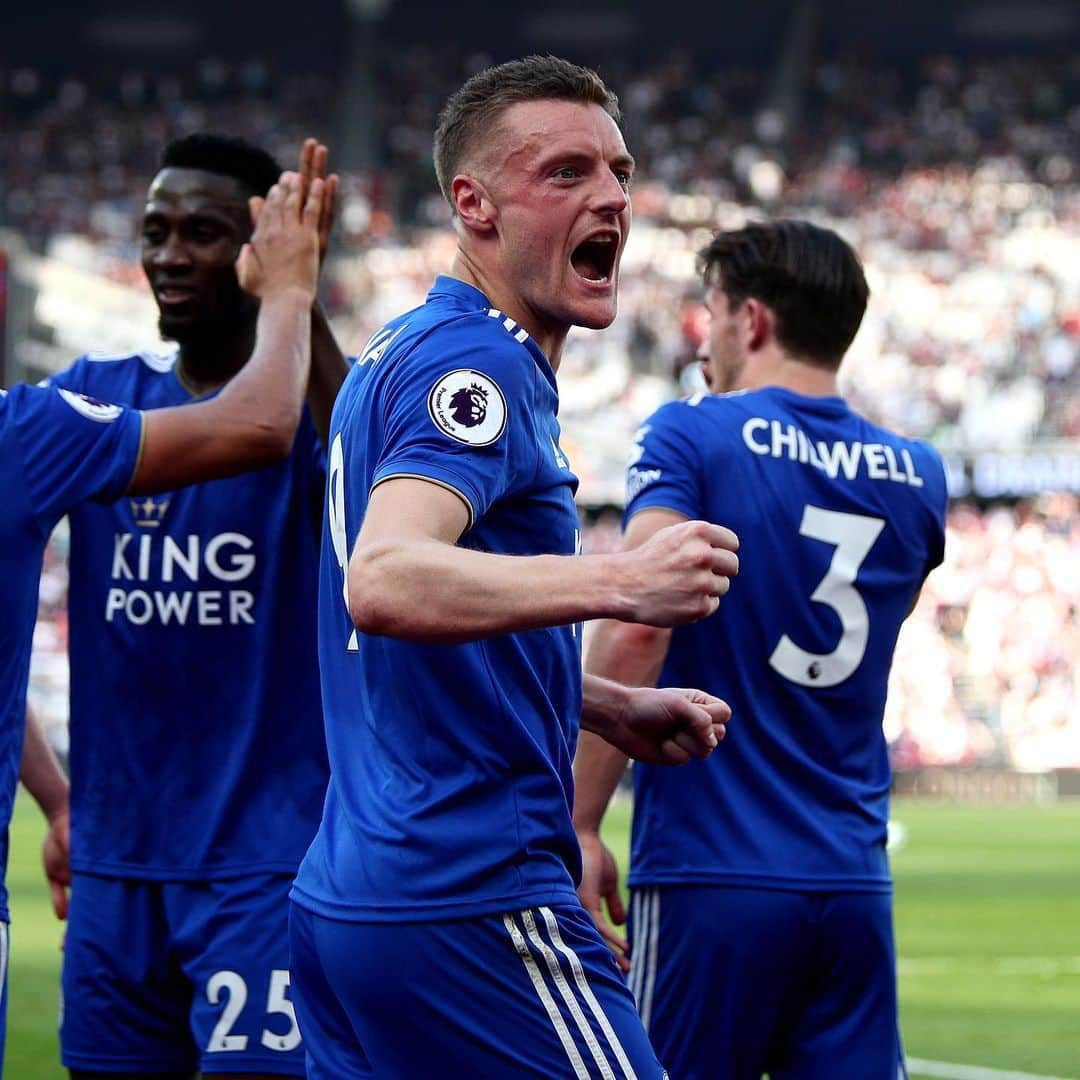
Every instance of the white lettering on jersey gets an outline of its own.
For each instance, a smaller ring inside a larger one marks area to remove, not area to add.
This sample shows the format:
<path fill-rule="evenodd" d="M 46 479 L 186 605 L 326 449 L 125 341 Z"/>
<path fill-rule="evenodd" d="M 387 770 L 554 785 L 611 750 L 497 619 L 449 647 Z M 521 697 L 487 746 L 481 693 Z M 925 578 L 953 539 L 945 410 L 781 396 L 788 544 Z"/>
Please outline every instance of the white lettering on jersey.
<path fill-rule="evenodd" d="M 377 363 L 382 357 L 394 339 L 408 327 L 409 323 L 404 323 L 396 330 L 391 332 L 388 328 L 384 328 L 376 333 L 369 341 L 357 363 L 359 367 L 369 363 Z"/>
<path fill-rule="evenodd" d="M 627 502 L 631 501 L 642 491 L 659 480 L 662 476 L 662 470 L 657 468 L 641 469 L 632 466 L 628 471 L 626 496 Z"/>
<path fill-rule="evenodd" d="M 161 583 L 167 585 L 182 581 L 198 586 L 204 576 L 218 582 L 235 583 L 248 578 L 254 573 L 257 563 L 253 540 L 240 532 L 223 532 L 205 540 L 197 534 L 189 534 L 186 538 L 158 537 L 150 533 L 120 533 L 115 535 L 111 575 L 113 582 Z M 107 622 L 125 619 L 137 627 L 151 623 L 208 626 L 254 624 L 255 595 L 247 589 L 182 589 L 140 588 L 126 589 L 114 584 L 107 592 L 104 615 Z"/>
<path fill-rule="evenodd" d="M 910 450 L 906 448 L 899 448 L 899 459 L 893 446 L 877 443 L 812 441 L 802 430 L 793 425 L 754 416 L 744 422 L 741 433 L 744 444 L 753 454 L 796 461 L 823 472 L 832 479 L 844 478 L 854 481 L 862 470 L 867 479 L 895 482 L 918 488 L 923 486 L 923 479 L 918 475 Z"/>
<path fill-rule="evenodd" d="M 562 453 L 554 438 L 549 435 L 550 442 L 553 452 L 556 465 L 561 469 L 569 469 L 569 464 L 568 460 Z"/>

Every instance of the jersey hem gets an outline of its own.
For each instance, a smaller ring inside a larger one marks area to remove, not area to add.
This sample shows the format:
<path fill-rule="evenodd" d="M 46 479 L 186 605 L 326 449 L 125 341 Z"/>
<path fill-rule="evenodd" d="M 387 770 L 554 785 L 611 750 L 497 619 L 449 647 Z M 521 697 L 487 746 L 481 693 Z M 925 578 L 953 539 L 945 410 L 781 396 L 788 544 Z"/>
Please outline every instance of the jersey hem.
<path fill-rule="evenodd" d="M 826 878 L 775 876 L 747 874 L 705 874 L 667 873 L 659 872 L 639 875 L 631 875 L 628 881 L 628 888 L 645 888 L 657 886 L 727 886 L 780 891 L 821 892 L 844 892 L 893 893 L 893 883 L 891 878 L 834 877 Z"/>
<path fill-rule="evenodd" d="M 73 1068 L 90 1071 L 103 1071 L 110 1070 L 118 1072 L 135 1074 L 148 1071 L 161 1072 L 189 1070 L 198 1067 L 199 1063 L 195 1057 L 179 1061 L 174 1057 L 134 1057 L 97 1054 L 86 1054 L 61 1050 L 60 1056 L 61 1064 L 66 1068 Z"/>
<path fill-rule="evenodd" d="M 294 884 L 289 894 L 290 900 L 302 908 L 319 916 L 345 922 L 382 923 L 446 921 L 541 906 L 557 905 L 569 901 L 579 904 L 576 891 L 571 887 L 552 887 L 493 898 L 471 901 L 454 901 L 441 904 L 417 902 L 405 906 L 391 905 L 340 904 L 318 898 L 304 891 L 298 884 Z"/>
<path fill-rule="evenodd" d="M 76 873 L 103 878 L 168 882 L 197 882 L 215 880 L 228 880 L 256 874 L 295 875 L 302 856 L 298 856 L 296 860 L 272 863 L 232 864 L 224 866 L 169 868 L 163 868 L 99 862 L 87 863 L 81 860 L 71 862 L 71 870 Z"/>

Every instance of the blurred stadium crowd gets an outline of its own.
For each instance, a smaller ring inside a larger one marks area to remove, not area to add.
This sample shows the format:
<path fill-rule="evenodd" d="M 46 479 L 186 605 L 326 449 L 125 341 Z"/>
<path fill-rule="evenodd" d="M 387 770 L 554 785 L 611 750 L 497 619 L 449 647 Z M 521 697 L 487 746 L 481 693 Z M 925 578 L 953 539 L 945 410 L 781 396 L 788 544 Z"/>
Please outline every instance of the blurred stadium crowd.
<path fill-rule="evenodd" d="M 936 56 L 904 69 L 839 60 L 815 68 L 798 119 L 768 107 L 769 90 L 761 70 L 731 66 L 711 70 L 688 53 L 673 53 L 644 66 L 601 65 L 605 78 L 620 90 L 628 144 L 638 160 L 634 228 L 624 262 L 619 319 L 609 331 L 573 334 L 560 372 L 564 444 L 582 481 L 586 550 L 615 544 L 624 461 L 636 424 L 662 400 L 700 385 L 695 356 L 703 325 L 693 258 L 713 230 L 762 214 L 808 217 L 838 230 L 861 252 L 873 292 L 870 310 L 845 366 L 844 393 L 871 419 L 935 443 L 945 454 L 1019 449 L 1080 439 L 1080 61 L 1045 57 L 962 61 Z M 1080 765 L 1080 502 L 1063 492 L 1014 503 L 953 503 L 946 564 L 933 575 L 900 639 L 886 722 L 897 765 L 990 763 L 1034 770 Z M 303 136 L 316 134 L 331 144 L 332 78 L 315 74 L 274 78 L 264 64 L 208 61 L 185 75 L 129 71 L 56 81 L 28 67 L 0 71 L 0 220 L 36 252 L 143 291 L 135 224 L 161 146 L 173 136 L 198 129 L 231 131 L 261 142 L 289 164 Z M 448 267 L 453 240 L 430 166 L 430 138 L 436 105 L 487 57 L 421 47 L 395 54 L 373 74 L 381 169 L 350 171 L 344 178 L 336 254 L 325 276 L 326 299 L 340 340 L 353 352 L 389 316 L 421 300 L 434 274 Z M 62 724 L 66 709 L 63 535 L 53 545 L 43 578 L 32 687 L 45 715 Z"/>

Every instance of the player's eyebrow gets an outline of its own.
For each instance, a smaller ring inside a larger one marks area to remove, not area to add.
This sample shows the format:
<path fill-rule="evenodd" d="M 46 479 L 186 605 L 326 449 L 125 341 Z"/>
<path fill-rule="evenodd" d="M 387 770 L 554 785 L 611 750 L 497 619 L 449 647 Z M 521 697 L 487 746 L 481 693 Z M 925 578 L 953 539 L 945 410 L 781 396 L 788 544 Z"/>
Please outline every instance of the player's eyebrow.
<path fill-rule="evenodd" d="M 149 205 L 145 209 L 142 218 L 143 222 L 173 218 L 182 218 L 189 223 L 209 223 L 217 225 L 232 225 L 234 212 L 247 208 L 238 203 L 230 202 L 223 203 L 218 202 L 211 206 L 205 206 L 189 212 L 181 208 Z"/>
<path fill-rule="evenodd" d="M 542 171 L 561 165 L 588 166 L 593 164 L 597 160 L 594 152 L 581 149 L 565 151 L 554 150 L 541 156 L 538 168 Z M 623 152 L 611 160 L 609 164 L 612 169 L 621 169 L 633 173 L 636 164 L 634 158 L 627 152 Z"/>

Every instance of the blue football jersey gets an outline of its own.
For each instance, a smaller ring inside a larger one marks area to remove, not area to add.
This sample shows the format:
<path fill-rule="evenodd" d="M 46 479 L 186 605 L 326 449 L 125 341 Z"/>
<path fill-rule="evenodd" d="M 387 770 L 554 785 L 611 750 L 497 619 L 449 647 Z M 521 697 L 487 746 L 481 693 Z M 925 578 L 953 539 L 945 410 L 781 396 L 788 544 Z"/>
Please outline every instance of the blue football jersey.
<path fill-rule="evenodd" d="M 899 437 L 860 418 L 839 397 L 806 397 L 778 387 L 721 396 L 703 395 L 662 406 L 639 431 L 628 475 L 627 517 L 659 506 L 730 527 L 740 536 L 740 571 L 713 617 L 674 631 L 659 684 L 701 687 L 725 699 L 733 708 L 729 737 L 709 759 L 675 770 L 637 765 L 636 770 L 630 882 L 635 885 L 710 882 L 816 889 L 888 889 L 890 880 L 885 850 L 890 772 L 882 722 L 889 670 L 897 635 L 925 577 L 943 558 L 946 487 L 942 461 L 929 445 Z"/>
<path fill-rule="evenodd" d="M 160 494 L 82 506 L 71 515 L 69 614 L 71 689 L 72 866 L 77 870 L 121 877 L 180 881 L 295 870 L 317 826 L 327 778 L 315 645 L 318 539 L 326 457 L 306 411 L 289 459 L 257 471 Z M 83 357 L 52 382 L 145 410 L 191 402 L 175 373 L 175 356 Z"/>
<path fill-rule="evenodd" d="M 577 482 L 559 448 L 556 380 L 547 359 L 531 338 L 470 285 L 441 276 L 423 306 L 393 321 L 372 339 L 345 382 L 334 409 L 320 583 L 319 644 L 331 775 L 322 824 L 298 874 L 293 899 L 316 913 L 357 921 L 446 919 L 563 900 L 572 902 L 581 860 L 571 823 L 572 766 L 581 708 L 580 627 L 566 626 L 497 636 L 467 644 L 429 645 L 356 633 L 346 606 L 345 568 L 374 486 L 393 477 L 419 477 L 455 491 L 469 507 L 471 522 L 459 543 L 479 551 L 523 556 L 576 553 L 579 535 L 574 499 Z"/>
<path fill-rule="evenodd" d="M 0 881 L 0 920 L 8 921 L 7 896 L 2 877 L 7 862 L 8 828 L 21 761 L 31 646 L 37 611 L 38 585 L 46 542 L 57 521 L 75 505 L 90 498 L 114 498 L 127 488 L 134 473 L 143 432 L 140 414 L 65 391 L 18 385 L 8 393 L 0 390 L 0 542 L 4 563 L 2 601 L 0 605 Z"/>

